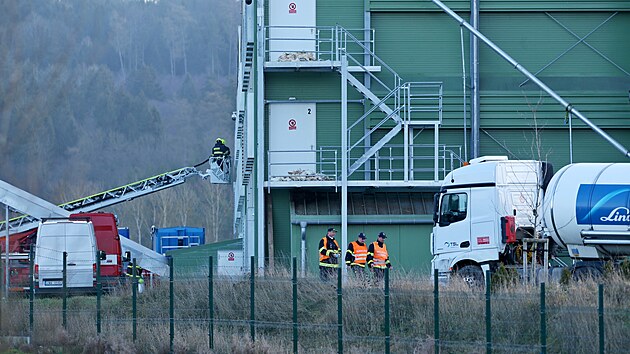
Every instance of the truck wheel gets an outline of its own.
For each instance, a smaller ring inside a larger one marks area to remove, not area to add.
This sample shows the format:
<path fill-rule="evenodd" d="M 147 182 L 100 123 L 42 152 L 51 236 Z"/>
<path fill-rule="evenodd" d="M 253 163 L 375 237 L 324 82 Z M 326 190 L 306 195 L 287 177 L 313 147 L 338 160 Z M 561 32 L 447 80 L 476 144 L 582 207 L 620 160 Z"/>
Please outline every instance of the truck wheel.
<path fill-rule="evenodd" d="M 483 287 L 484 282 L 484 278 L 482 269 L 478 266 L 474 265 L 467 265 L 457 270 L 456 275 L 460 277 L 463 281 L 471 287 L 479 288 Z"/>

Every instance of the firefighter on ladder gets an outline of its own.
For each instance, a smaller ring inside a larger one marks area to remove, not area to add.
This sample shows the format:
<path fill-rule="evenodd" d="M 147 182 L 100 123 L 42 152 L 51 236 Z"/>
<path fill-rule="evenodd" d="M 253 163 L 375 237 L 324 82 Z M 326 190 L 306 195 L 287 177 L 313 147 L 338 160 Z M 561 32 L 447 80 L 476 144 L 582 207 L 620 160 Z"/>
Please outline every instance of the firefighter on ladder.
<path fill-rule="evenodd" d="M 220 168 L 222 172 L 227 173 L 229 170 L 229 164 L 227 161 L 229 157 L 230 153 L 230 149 L 225 144 L 226 140 L 219 137 L 216 140 L 215 144 L 213 148 L 211 157 L 214 163 Z"/>
<path fill-rule="evenodd" d="M 377 241 L 376 241 L 369 245 L 367 252 L 367 263 L 369 268 L 373 270 L 375 283 L 377 285 L 382 278 L 383 280 L 385 268 L 392 268 L 389 258 L 388 252 L 384 240 L 387 236 L 384 232 L 380 232 L 377 237 Z"/>
<path fill-rule="evenodd" d="M 357 240 L 349 243 L 347 249 L 345 260 L 347 266 L 353 271 L 354 275 L 363 278 L 365 275 L 365 268 L 367 260 L 367 246 L 365 242 L 366 238 L 365 234 L 362 232 L 357 235 Z"/>
<path fill-rule="evenodd" d="M 337 231 L 333 228 L 329 228 L 326 235 L 319 241 L 319 257 L 320 279 L 327 282 L 330 278 L 335 276 L 335 271 L 339 266 L 339 258 L 341 250 L 337 241 L 334 239 Z"/>

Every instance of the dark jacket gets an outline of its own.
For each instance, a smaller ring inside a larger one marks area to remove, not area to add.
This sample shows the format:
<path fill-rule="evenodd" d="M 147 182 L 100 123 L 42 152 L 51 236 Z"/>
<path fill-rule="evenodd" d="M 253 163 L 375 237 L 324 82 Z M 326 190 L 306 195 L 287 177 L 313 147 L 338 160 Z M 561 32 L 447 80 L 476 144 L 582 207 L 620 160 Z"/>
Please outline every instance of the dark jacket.
<path fill-rule="evenodd" d="M 225 157 L 230 155 L 230 150 L 227 146 L 220 142 L 216 142 L 212 150 L 212 157 Z"/>

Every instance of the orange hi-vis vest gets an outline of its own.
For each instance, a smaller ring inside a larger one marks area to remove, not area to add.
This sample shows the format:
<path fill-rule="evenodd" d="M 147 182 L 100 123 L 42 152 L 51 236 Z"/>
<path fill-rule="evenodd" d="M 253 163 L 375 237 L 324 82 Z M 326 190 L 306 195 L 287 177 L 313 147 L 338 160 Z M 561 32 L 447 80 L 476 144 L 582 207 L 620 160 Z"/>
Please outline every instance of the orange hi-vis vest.
<path fill-rule="evenodd" d="M 322 239 L 323 241 L 323 246 L 319 251 L 319 258 L 320 266 L 333 267 L 338 267 L 338 264 L 332 264 L 328 261 L 330 258 L 330 253 L 333 252 L 339 253 L 340 252 L 340 248 L 338 243 L 336 239 L 334 239 L 330 240 L 327 235 Z M 332 249 L 328 248 L 328 242 L 331 242 L 330 241 L 334 242 L 336 249 Z M 321 251 L 326 250 L 326 255 L 323 255 Z"/>
<path fill-rule="evenodd" d="M 373 242 L 374 250 L 373 260 L 374 262 L 373 267 L 383 269 L 387 267 L 388 253 L 385 243 L 383 243 L 383 247 L 380 247 L 377 241 Z"/>
<path fill-rule="evenodd" d="M 351 265 L 355 265 L 363 267 L 365 267 L 367 256 L 367 244 L 364 243 L 363 245 L 360 244 L 356 241 L 351 242 L 351 243 L 353 247 L 354 253 L 353 251 L 354 260 L 351 264 Z"/>

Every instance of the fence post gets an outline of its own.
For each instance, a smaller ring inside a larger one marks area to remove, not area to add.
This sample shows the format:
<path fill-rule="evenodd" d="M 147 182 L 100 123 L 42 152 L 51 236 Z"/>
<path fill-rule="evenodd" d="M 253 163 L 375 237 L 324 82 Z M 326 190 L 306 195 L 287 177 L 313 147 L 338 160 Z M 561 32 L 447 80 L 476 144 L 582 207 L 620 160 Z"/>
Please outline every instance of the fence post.
<path fill-rule="evenodd" d="M 255 340 L 255 260 L 254 256 L 251 256 L 250 261 L 250 337 L 253 343 Z"/>
<path fill-rule="evenodd" d="M 213 287 L 213 256 L 209 256 L 209 264 L 208 287 L 208 299 L 209 321 L 209 327 L 208 331 L 209 343 L 209 348 L 214 350 L 214 343 L 213 339 L 214 329 L 214 322 Z"/>
<path fill-rule="evenodd" d="M 435 354 L 439 354 L 440 344 L 440 334 L 439 311 L 439 289 L 438 274 L 438 270 L 434 268 L 434 328 L 434 336 L 435 346 L 434 350 Z"/>
<path fill-rule="evenodd" d="M 34 249 L 32 245 L 29 254 L 29 336 L 32 340 L 33 331 L 34 327 Z"/>
<path fill-rule="evenodd" d="M 492 339 L 491 316 L 491 278 L 490 271 L 486 271 L 485 277 L 486 283 L 486 295 L 485 293 L 486 299 L 486 351 L 488 354 L 492 353 Z"/>
<path fill-rule="evenodd" d="M 67 254 L 64 250 L 62 260 L 63 258 L 62 273 L 62 323 L 64 330 L 67 330 Z"/>
<path fill-rule="evenodd" d="M 296 257 L 292 257 L 292 300 L 293 304 L 292 308 L 293 316 L 293 353 L 296 354 L 298 353 L 298 323 L 297 308 L 298 310 L 297 303 L 297 264 Z"/>
<path fill-rule="evenodd" d="M 337 270 L 337 286 L 338 320 L 338 353 L 341 354 L 343 353 L 343 327 L 342 304 L 342 271 L 340 266 Z"/>
<path fill-rule="evenodd" d="M 604 326 L 604 284 L 599 284 L 597 288 L 598 296 L 599 309 L 598 313 L 599 319 L 599 353 L 604 354 L 605 347 L 605 343 L 604 341 L 605 337 Z"/>
<path fill-rule="evenodd" d="M 385 271 L 385 278 L 384 299 L 384 303 L 385 309 L 384 307 L 385 315 L 384 313 L 385 327 L 385 353 L 388 354 L 390 353 L 390 299 L 389 276 L 389 268 L 385 268 L 384 273 Z"/>
<path fill-rule="evenodd" d="M 171 257 L 168 258 L 169 268 L 169 320 L 170 334 L 169 332 L 170 340 L 170 353 L 174 353 L 174 279 L 173 258 Z"/>
<path fill-rule="evenodd" d="M 541 353 L 544 354 L 547 352 L 547 339 L 546 316 L 546 285 L 544 282 L 540 284 L 540 324 L 541 328 L 540 329 Z"/>
<path fill-rule="evenodd" d="M 101 262 L 100 258 L 102 251 L 97 251 L 96 274 L 97 295 L 96 298 L 96 320 L 97 334 L 101 334 L 101 297 L 102 293 L 101 272 Z"/>
<path fill-rule="evenodd" d="M 137 337 L 137 289 L 138 285 L 137 274 L 137 262 L 136 258 L 133 258 L 132 263 L 133 264 L 132 271 L 132 338 L 134 343 Z"/>

